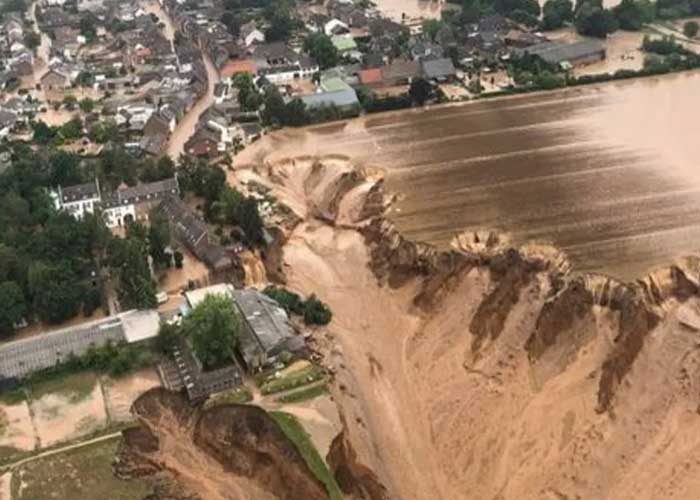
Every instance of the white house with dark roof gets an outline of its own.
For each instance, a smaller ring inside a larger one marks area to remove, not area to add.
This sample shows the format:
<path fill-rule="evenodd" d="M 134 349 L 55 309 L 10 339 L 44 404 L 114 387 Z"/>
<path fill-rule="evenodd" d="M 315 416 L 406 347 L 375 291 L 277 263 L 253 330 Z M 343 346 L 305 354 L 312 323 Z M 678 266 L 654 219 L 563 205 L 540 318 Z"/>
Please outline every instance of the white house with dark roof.
<path fill-rule="evenodd" d="M 177 177 L 149 183 L 140 184 L 132 187 L 125 186 L 108 193 L 102 193 L 97 179 L 93 182 L 64 188 L 60 186 L 50 193 L 57 209 L 65 211 L 80 219 L 84 217 L 86 213 L 94 213 L 100 209 L 106 225 L 110 228 L 122 226 L 131 221 L 148 221 L 149 211 L 170 195 L 178 196 L 180 192 Z"/>
<path fill-rule="evenodd" d="M 240 33 L 241 39 L 247 48 L 254 43 L 265 43 L 265 36 L 263 32 L 257 28 L 256 22 L 252 21 L 248 23 L 241 26 Z"/>

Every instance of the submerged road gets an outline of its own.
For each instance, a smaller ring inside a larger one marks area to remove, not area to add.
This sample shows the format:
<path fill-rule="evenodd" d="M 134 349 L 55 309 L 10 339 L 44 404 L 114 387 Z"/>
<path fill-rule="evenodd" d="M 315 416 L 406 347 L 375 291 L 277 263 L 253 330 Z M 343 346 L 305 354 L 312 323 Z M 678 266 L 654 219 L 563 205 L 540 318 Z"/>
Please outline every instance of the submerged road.
<path fill-rule="evenodd" d="M 542 94 L 369 116 L 350 121 L 302 130 L 286 130 L 270 135 L 244 153 L 246 160 L 312 154 L 345 154 L 360 163 L 385 170 L 388 190 L 401 194 L 390 215 L 408 237 L 447 247 L 456 232 L 479 228 L 496 229 L 510 234 L 516 245 L 531 241 L 555 244 L 568 254 L 577 270 L 602 272 L 630 280 L 679 256 L 700 250 L 700 171 L 696 166 L 700 153 L 700 143 L 697 139 L 696 110 L 700 108 L 700 73 L 694 72 Z"/>
<path fill-rule="evenodd" d="M 214 89 L 220 78 L 219 74 L 209 56 L 203 52 L 203 58 L 208 80 L 208 86 L 206 94 L 200 98 L 177 125 L 170 137 L 166 152 L 175 162 L 184 151 L 184 145 L 195 132 L 195 128 L 201 114 L 213 104 L 214 100 Z M 164 34 L 168 40 L 172 43 L 174 39 L 176 30 L 170 17 L 156 0 L 147 0 L 143 5 L 146 12 L 155 14 L 164 24 Z"/>

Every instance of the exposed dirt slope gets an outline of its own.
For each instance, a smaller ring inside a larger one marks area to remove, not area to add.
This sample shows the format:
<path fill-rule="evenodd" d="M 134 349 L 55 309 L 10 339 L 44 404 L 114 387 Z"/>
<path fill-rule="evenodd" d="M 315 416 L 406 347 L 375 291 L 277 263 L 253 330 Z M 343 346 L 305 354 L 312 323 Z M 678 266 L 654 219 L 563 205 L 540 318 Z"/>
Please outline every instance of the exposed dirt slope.
<path fill-rule="evenodd" d="M 430 246 L 407 241 L 381 216 L 375 180 L 347 174 L 348 165 L 309 158 L 267 166 L 286 182 L 279 195 L 299 217 L 287 234 L 281 265 L 289 285 L 306 294 L 314 292 L 330 304 L 334 314 L 325 361 L 336 371 L 335 396 L 344 418 L 345 432 L 332 454 L 334 469 L 347 492 L 359 498 L 477 500 L 568 499 L 651 500 L 700 498 L 700 441 L 698 407 L 700 400 L 700 307 L 697 264 L 690 259 L 633 283 L 621 283 L 597 275 L 571 276 L 565 255 L 544 245 L 510 249 L 506 238 L 488 233 L 466 233 L 456 238 L 454 251 L 438 252 Z M 351 486 L 368 472 L 376 489 Z"/>
<path fill-rule="evenodd" d="M 205 410 L 191 407 L 184 396 L 158 388 L 147 392 L 134 403 L 133 410 L 142 427 L 124 433 L 124 440 L 115 469 L 119 475 L 127 477 L 151 477 L 157 492 L 156 498 L 218 500 L 233 499 L 268 500 L 327 499 L 325 488 L 310 471 L 300 454 L 265 411 L 254 406 L 240 405 L 224 405 Z"/>

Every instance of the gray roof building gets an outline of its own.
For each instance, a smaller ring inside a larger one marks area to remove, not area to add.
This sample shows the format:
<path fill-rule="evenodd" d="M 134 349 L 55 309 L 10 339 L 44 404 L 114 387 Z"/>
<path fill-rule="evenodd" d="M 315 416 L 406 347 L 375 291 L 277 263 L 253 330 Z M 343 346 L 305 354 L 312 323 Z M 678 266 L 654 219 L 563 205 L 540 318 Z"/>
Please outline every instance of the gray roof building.
<path fill-rule="evenodd" d="M 353 89 L 347 89 L 333 92 L 324 92 L 303 96 L 300 99 L 305 103 L 308 108 L 315 108 L 323 106 L 329 106 L 334 105 L 340 108 L 347 108 L 355 106 L 359 106 L 359 101 L 355 92 Z"/>
<path fill-rule="evenodd" d="M 0 346 L 0 381 L 7 379 L 20 379 L 38 371 L 56 366 L 59 363 L 68 360 L 71 354 L 78 356 L 85 354 L 91 346 L 98 347 L 109 343 L 136 342 L 156 335 L 159 327 L 158 313 L 154 311 L 129 311 L 119 315 L 47 333 Z"/>
<path fill-rule="evenodd" d="M 545 42 L 521 49 L 518 49 L 514 52 L 519 55 L 529 54 L 539 56 L 545 61 L 552 64 L 560 64 L 566 62 L 572 64 L 591 62 L 598 60 L 604 59 L 606 55 L 606 51 L 604 43 L 598 40 L 587 40 L 569 44 L 554 42 Z"/>
<path fill-rule="evenodd" d="M 456 71 L 452 61 L 450 58 L 440 58 L 438 59 L 425 59 L 421 61 L 422 68 L 425 75 L 428 79 L 435 80 L 443 80 L 454 77 L 456 73 Z"/>
<path fill-rule="evenodd" d="M 303 339 L 293 333 L 285 310 L 276 302 L 258 290 L 253 289 L 233 290 L 234 301 L 245 323 L 244 333 L 239 340 L 239 351 L 249 370 L 254 371 L 275 362 L 278 355 L 285 351 L 294 352 L 303 347 Z"/>

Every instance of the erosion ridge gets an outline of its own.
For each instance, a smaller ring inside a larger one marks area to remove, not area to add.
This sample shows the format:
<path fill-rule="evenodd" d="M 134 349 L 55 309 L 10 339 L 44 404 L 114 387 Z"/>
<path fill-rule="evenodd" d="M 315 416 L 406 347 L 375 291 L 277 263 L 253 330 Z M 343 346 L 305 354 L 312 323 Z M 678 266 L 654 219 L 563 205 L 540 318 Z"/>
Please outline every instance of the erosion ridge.
<path fill-rule="evenodd" d="M 329 331 L 332 343 L 323 356 L 336 374 L 333 393 L 345 426 L 334 446 L 333 469 L 349 493 L 372 499 L 367 488 L 352 489 L 349 485 L 370 470 L 390 498 L 539 499 L 583 498 L 620 499 L 692 498 L 691 479 L 677 479 L 679 467 L 700 467 L 687 450 L 700 444 L 674 423 L 695 418 L 700 398 L 700 361 L 695 334 L 700 328 L 697 259 L 684 259 L 628 284 L 603 275 L 574 273 L 564 253 L 546 244 L 513 245 L 506 234 L 480 229 L 457 234 L 451 249 L 442 251 L 428 244 L 406 240 L 385 212 L 389 203 L 381 178 L 356 170 L 347 159 L 305 157 L 266 164 L 283 183 L 273 186 L 280 203 L 297 216 L 282 243 L 280 268 L 288 285 L 305 293 L 319 293 L 335 312 Z M 318 206 L 334 206 L 333 211 L 317 212 Z"/>
<path fill-rule="evenodd" d="M 294 445 L 265 411 L 255 406 L 229 404 L 206 409 L 191 406 L 184 395 L 157 388 L 145 393 L 134 402 L 132 409 L 141 427 L 125 431 L 114 470 L 121 477 L 144 477 L 151 481 L 155 490 L 155 498 L 186 500 L 249 499 L 253 500 L 278 499 L 295 500 L 301 498 L 313 500 L 327 499 L 328 495 L 322 483 L 315 477 Z"/>

